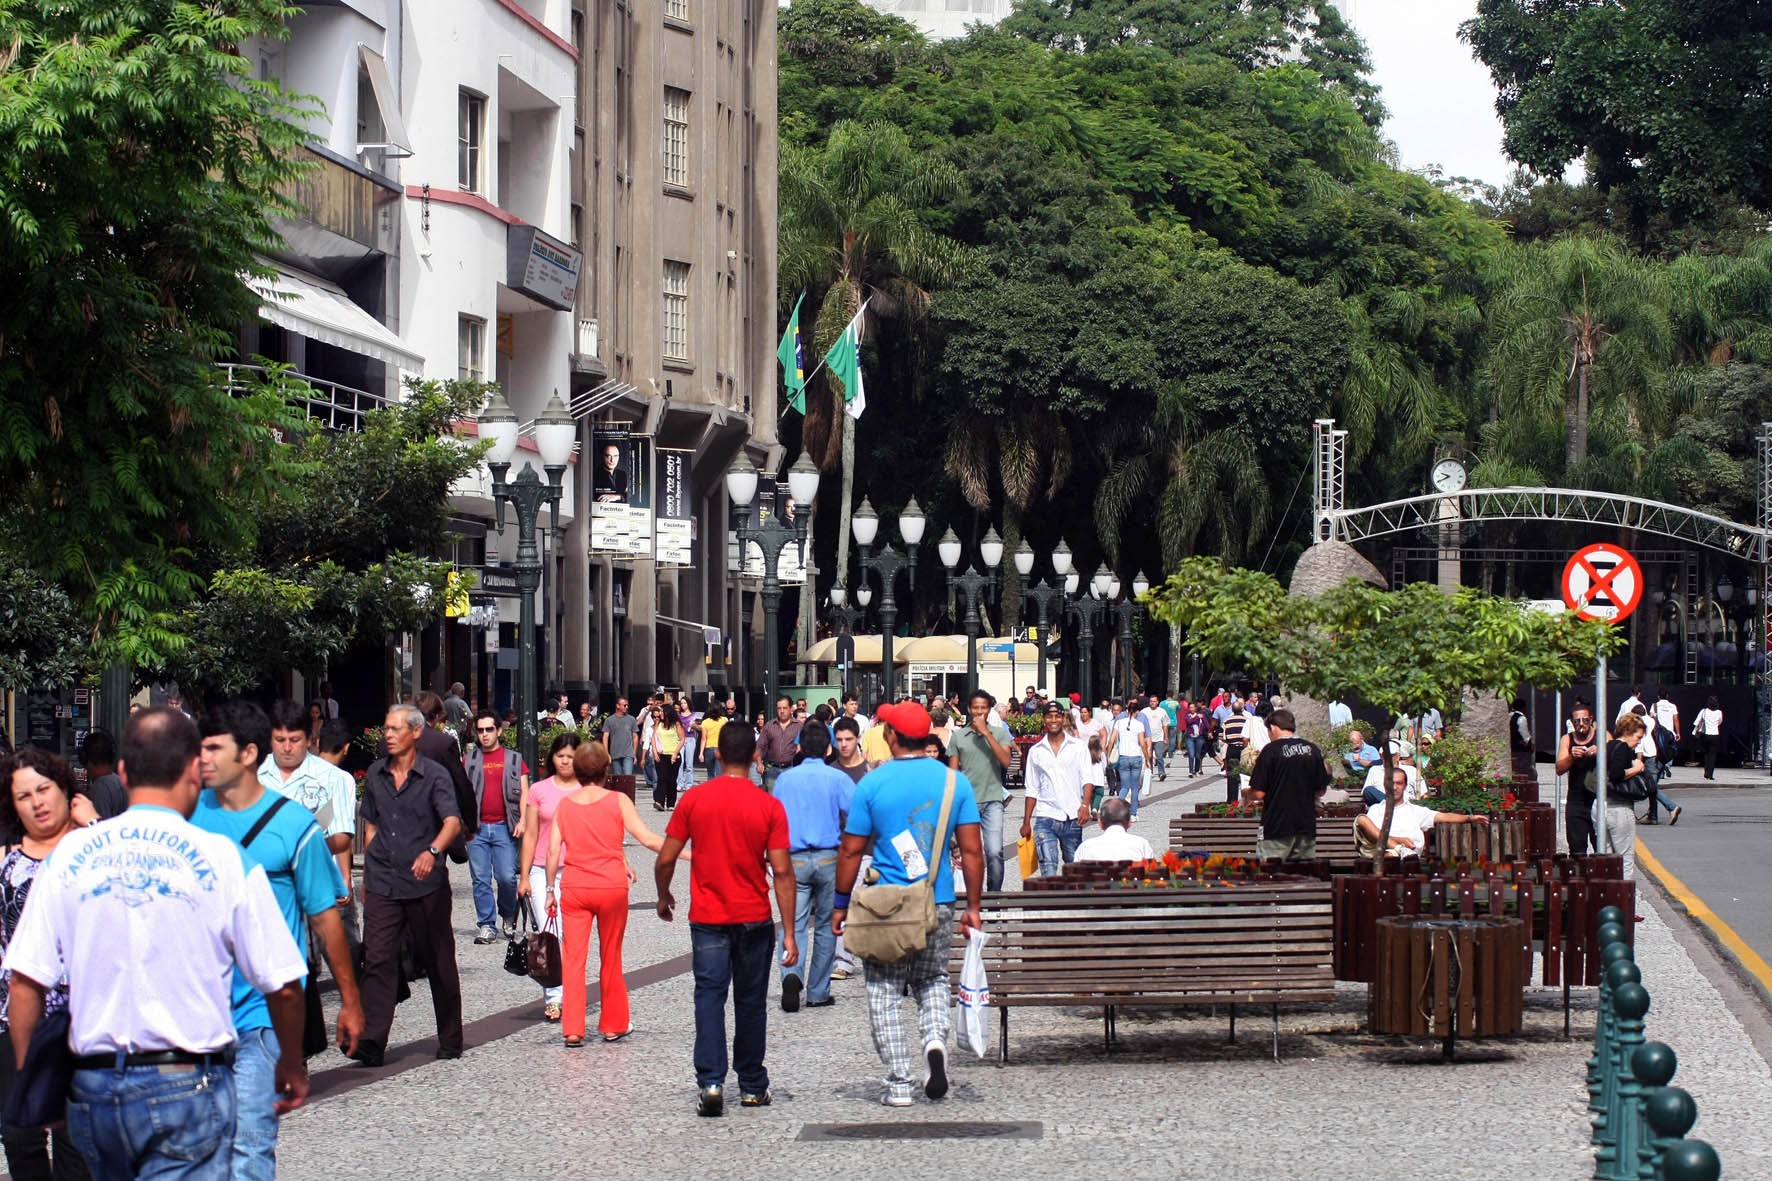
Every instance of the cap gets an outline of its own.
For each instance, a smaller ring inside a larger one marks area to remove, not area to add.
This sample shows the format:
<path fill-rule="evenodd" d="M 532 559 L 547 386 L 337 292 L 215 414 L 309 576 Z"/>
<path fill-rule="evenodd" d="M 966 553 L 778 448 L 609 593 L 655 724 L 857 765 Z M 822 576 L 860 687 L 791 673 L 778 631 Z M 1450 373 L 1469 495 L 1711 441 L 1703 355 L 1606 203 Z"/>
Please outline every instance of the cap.
<path fill-rule="evenodd" d="M 927 738 L 931 732 L 932 724 L 929 712 L 920 704 L 907 701 L 881 707 L 876 713 L 876 719 L 888 725 L 901 736 L 912 740 Z"/>
<path fill-rule="evenodd" d="M 1081 698 L 1080 693 L 1072 692 L 1069 696 L 1069 700 L 1074 704 L 1081 704 Z"/>
<path fill-rule="evenodd" d="M 1047 714 L 1062 714 L 1065 712 L 1063 707 L 1058 701 L 1050 701 L 1045 706 L 1043 712 Z"/>

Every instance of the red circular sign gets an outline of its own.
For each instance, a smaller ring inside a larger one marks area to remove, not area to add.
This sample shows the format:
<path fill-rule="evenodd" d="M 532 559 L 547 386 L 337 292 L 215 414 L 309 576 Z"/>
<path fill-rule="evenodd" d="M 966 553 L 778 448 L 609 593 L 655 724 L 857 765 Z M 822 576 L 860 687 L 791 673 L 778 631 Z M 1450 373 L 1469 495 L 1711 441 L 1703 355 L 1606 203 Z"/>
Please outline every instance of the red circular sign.
<path fill-rule="evenodd" d="M 1618 622 L 1629 616 L 1642 601 L 1645 590 L 1645 580 L 1639 564 L 1629 552 L 1613 543 L 1597 543 L 1577 551 L 1566 564 L 1561 581 L 1562 597 L 1569 608 L 1584 619 Z"/>

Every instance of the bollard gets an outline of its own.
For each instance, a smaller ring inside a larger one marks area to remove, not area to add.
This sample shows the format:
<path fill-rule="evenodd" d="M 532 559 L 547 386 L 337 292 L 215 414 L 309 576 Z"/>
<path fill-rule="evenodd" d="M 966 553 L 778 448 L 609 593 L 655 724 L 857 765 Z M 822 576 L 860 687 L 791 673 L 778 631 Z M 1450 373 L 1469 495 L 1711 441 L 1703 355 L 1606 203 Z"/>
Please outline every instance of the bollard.
<path fill-rule="evenodd" d="M 1618 961 L 1634 962 L 1634 953 L 1627 943 L 1615 942 L 1605 946 L 1602 950 L 1598 1000 L 1596 1010 L 1595 1053 L 1589 1058 L 1589 1071 L 1590 1085 L 1596 1076 L 1599 1050 L 1604 1030 L 1610 1019 L 1610 1007 L 1612 983 L 1610 979 L 1610 967 Z"/>
<path fill-rule="evenodd" d="M 1598 946 L 1602 949 L 1615 942 L 1629 942 L 1629 934 L 1627 929 L 1623 924 L 1602 922 L 1597 930 Z"/>
<path fill-rule="evenodd" d="M 1622 909 L 1616 906 L 1608 905 L 1599 910 L 1596 917 L 1599 924 L 1615 923 L 1621 925 L 1625 923 L 1628 917 Z"/>
<path fill-rule="evenodd" d="M 1689 1093 L 1679 1087 L 1664 1086 L 1653 1089 L 1643 1100 L 1644 1117 L 1653 1133 L 1650 1143 L 1655 1166 L 1647 1175 L 1639 1170 L 1639 1177 L 1666 1178 L 1667 1155 L 1686 1142 L 1683 1137 L 1695 1125 L 1698 1115 L 1697 1106 Z"/>
<path fill-rule="evenodd" d="M 1594 1055 L 1589 1059 L 1589 1072 L 1590 1110 L 1597 1113 L 1604 1110 L 1600 1097 L 1608 1071 L 1607 1062 L 1612 1059 L 1616 1041 L 1617 1018 L 1615 1004 L 1617 989 L 1627 985 L 1640 985 L 1641 972 L 1633 962 L 1623 959 L 1614 959 L 1602 975 L 1602 1001 L 1597 1012 Z M 1612 947 L 1623 948 L 1622 943 Z"/>
<path fill-rule="evenodd" d="M 1653 1129 L 1649 1123 L 1647 1110 L 1650 1097 L 1659 1089 L 1668 1087 L 1677 1069 L 1677 1058 L 1672 1048 L 1661 1042 L 1646 1042 L 1630 1056 L 1631 1073 L 1637 1084 L 1640 1096 L 1634 1121 L 1627 1115 L 1627 1122 L 1634 1123 L 1637 1155 L 1634 1172 L 1618 1169 L 1617 1176 L 1633 1177 L 1640 1181 L 1655 1181 L 1657 1161 L 1665 1145 L 1658 1147 Z"/>
<path fill-rule="evenodd" d="M 1709 1144 L 1700 1140 L 1682 1140 L 1668 1150 L 1662 1159 L 1661 1174 L 1663 1181 L 1718 1181 L 1721 1168 L 1719 1156 Z"/>
<path fill-rule="evenodd" d="M 1665 1085 L 1673 1074 L 1675 1063 L 1673 1051 L 1662 1043 L 1644 1042 L 1631 1051 L 1628 1038 L 1620 1038 L 1622 1061 L 1615 1081 L 1613 1105 L 1602 1118 L 1607 1121 L 1596 1155 L 1595 1178 L 1599 1181 L 1638 1181 L 1641 1162 L 1651 1135 L 1642 1115 L 1642 1100 L 1649 1090 Z M 1617 1002 L 1625 1009 L 1636 1002 L 1635 992 L 1621 988 Z"/>
<path fill-rule="evenodd" d="M 1644 1042 L 1642 1019 L 1650 1007 L 1650 996 L 1640 983 L 1626 982 L 1614 986 L 1613 1005 L 1616 1016 L 1608 1055 L 1602 1067 L 1602 1085 L 1593 1121 L 1593 1141 L 1605 1152 L 1608 1147 L 1615 1148 L 1619 1142 L 1619 1127 L 1624 1118 L 1621 1109 L 1621 1091 L 1628 1069 L 1629 1056 Z M 1631 1117 L 1635 1119 L 1634 1104 Z"/>

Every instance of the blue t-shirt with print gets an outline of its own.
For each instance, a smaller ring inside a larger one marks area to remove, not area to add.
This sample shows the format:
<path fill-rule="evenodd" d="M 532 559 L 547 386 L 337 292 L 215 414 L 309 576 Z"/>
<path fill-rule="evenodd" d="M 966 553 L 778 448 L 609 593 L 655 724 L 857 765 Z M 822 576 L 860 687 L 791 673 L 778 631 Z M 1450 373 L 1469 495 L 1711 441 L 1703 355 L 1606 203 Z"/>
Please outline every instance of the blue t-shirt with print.
<path fill-rule="evenodd" d="M 311 813 L 293 801 L 286 802 L 243 851 L 248 866 L 255 863 L 264 868 L 287 927 L 299 947 L 306 947 L 305 918 L 334 908 L 346 890 L 335 859 L 327 849 L 325 837 Z M 191 820 L 198 828 L 227 837 L 238 845 L 267 810 L 284 797 L 268 790 L 257 804 L 237 812 L 222 808 L 211 789 L 202 792 Z M 265 998 L 235 969 L 232 990 L 232 1008 L 236 1030 L 240 1032 L 272 1027 Z"/>
<path fill-rule="evenodd" d="M 980 815 L 970 782 L 964 774 L 955 773 L 956 786 L 947 827 L 939 842 L 934 840 L 948 768 L 931 758 L 895 758 L 865 775 L 856 789 L 844 827 L 849 835 L 873 838 L 873 863 L 883 885 L 912 885 L 893 838 L 908 831 L 924 859 L 936 867 L 935 902 L 951 905 L 955 900 L 950 844 L 958 824 L 980 824 Z"/>

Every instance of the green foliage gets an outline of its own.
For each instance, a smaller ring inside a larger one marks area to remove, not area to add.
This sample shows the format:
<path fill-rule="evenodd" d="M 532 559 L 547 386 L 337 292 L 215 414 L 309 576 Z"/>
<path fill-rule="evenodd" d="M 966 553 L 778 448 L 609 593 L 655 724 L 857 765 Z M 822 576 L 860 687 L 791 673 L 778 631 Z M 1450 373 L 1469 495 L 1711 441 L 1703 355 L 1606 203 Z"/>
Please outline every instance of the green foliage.
<path fill-rule="evenodd" d="M 0 553 L 0 689 L 52 688 L 76 684 L 82 672 L 85 653 L 80 622 L 70 599 L 60 588 L 45 581 L 4 553 Z"/>
<path fill-rule="evenodd" d="M 291 8 L 275 0 L 239 0 L 207 5 L 161 0 L 12 0 L 0 5 L 0 472 L 12 493 L 0 522 L 7 545 L 35 571 L 67 590 L 102 658 L 156 663 L 181 646 L 171 615 L 203 584 L 192 559 L 202 551 L 251 545 L 256 508 L 272 498 L 290 472 L 276 434 L 294 422 L 276 391 L 231 392 L 215 367 L 258 302 L 241 277 L 264 268 L 255 258 L 277 241 L 271 220 L 292 208 L 282 194 L 303 171 L 294 154 L 306 137 L 297 125 L 307 108 L 275 84 L 258 80 L 238 45 L 253 37 L 278 37 Z"/>

